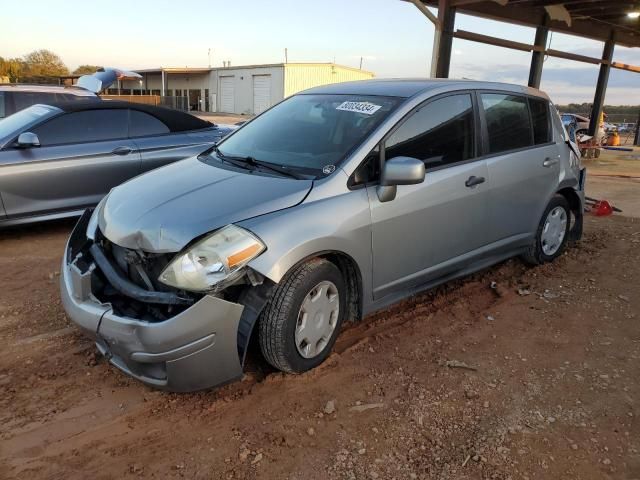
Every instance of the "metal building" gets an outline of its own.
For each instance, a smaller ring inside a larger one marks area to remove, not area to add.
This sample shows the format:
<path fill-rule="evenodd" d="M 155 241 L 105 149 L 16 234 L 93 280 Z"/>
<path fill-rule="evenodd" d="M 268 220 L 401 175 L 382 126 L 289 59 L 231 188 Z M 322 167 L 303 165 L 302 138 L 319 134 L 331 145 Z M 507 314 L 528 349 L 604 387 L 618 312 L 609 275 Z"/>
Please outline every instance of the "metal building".
<path fill-rule="evenodd" d="M 302 90 L 319 85 L 348 81 L 367 79 L 374 77 L 372 72 L 330 63 L 280 63 L 263 65 L 231 66 L 220 68 L 164 68 L 137 70 L 143 77 L 140 81 L 122 81 L 118 88 L 110 90 L 106 93 L 126 95 L 156 95 L 184 100 L 189 110 L 243 114 L 258 114 L 283 99 Z"/>

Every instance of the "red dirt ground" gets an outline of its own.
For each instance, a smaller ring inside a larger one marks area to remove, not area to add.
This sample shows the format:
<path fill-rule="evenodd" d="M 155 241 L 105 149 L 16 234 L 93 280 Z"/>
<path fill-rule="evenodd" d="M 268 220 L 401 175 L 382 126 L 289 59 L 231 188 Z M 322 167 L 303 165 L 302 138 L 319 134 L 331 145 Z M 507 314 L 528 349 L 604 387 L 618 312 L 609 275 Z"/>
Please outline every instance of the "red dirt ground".
<path fill-rule="evenodd" d="M 298 377 L 271 371 L 257 353 L 252 353 L 249 371 L 242 381 L 218 390 L 191 394 L 170 394 L 154 391 L 124 376 L 96 355 L 94 346 L 71 326 L 59 304 L 58 285 L 60 255 L 72 223 L 66 222 L 1 232 L 0 243 L 0 478 L 59 479 L 161 478 L 418 479 L 640 479 L 640 294 L 640 220 L 622 217 L 590 218 L 583 241 L 552 265 L 529 268 L 516 259 L 409 300 L 343 330 L 333 356 L 321 368 Z"/>

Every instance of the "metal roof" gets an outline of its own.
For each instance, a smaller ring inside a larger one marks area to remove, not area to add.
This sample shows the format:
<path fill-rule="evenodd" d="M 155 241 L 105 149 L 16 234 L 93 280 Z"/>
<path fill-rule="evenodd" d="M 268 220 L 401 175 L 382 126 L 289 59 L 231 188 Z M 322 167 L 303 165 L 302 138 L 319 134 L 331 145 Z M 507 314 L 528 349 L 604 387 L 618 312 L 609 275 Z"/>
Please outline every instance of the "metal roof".
<path fill-rule="evenodd" d="M 137 73 L 159 73 L 163 72 L 172 74 L 207 73 L 215 69 L 211 67 L 207 68 L 208 67 L 159 67 L 157 68 L 141 69 L 133 70 Z"/>
<path fill-rule="evenodd" d="M 564 33 L 576 35 L 601 41 L 607 41 L 614 35 L 616 44 L 628 47 L 640 47 L 640 18 L 631 18 L 627 14 L 634 11 L 640 11 L 640 2 L 624 0 L 469 0 L 450 0 L 449 5 L 456 8 L 458 12 L 485 18 L 534 27 L 545 25 L 545 17 L 548 13 L 547 7 L 553 8 L 557 6 L 564 7 L 570 16 L 569 21 L 561 20 L 550 20 L 548 25 L 551 30 Z M 434 7 L 438 7 L 438 0 L 422 0 L 423 4 Z"/>
<path fill-rule="evenodd" d="M 134 72 L 141 73 L 159 73 L 164 72 L 168 74 L 190 74 L 205 73 L 213 71 L 223 71 L 245 69 L 268 68 L 288 66 L 305 66 L 309 67 L 318 66 L 332 66 L 336 68 L 361 72 L 367 74 L 374 75 L 374 73 L 369 71 L 353 67 L 338 64 L 330 62 L 284 62 L 282 63 L 260 64 L 230 66 L 224 67 L 197 67 L 193 68 L 189 67 L 163 67 L 144 69 L 138 69 Z"/>

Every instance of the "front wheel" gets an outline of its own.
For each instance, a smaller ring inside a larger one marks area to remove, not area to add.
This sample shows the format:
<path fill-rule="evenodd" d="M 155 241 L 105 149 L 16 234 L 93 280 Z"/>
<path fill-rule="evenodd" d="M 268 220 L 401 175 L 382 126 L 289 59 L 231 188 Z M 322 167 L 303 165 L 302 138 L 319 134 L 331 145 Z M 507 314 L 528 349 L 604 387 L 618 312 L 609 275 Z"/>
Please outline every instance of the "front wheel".
<path fill-rule="evenodd" d="M 570 225 L 570 210 L 569 205 L 564 196 L 557 194 L 552 199 L 545 210 L 540 221 L 533 244 L 527 250 L 523 255 L 524 260 L 532 264 L 540 264 L 552 261 L 563 253 L 566 247 Z"/>
<path fill-rule="evenodd" d="M 337 337 L 346 311 L 346 293 L 345 282 L 339 269 L 332 263 L 323 259 L 313 259 L 295 268 L 278 286 L 260 319 L 259 330 L 259 343 L 264 357 L 271 365 L 280 370 L 293 373 L 300 373 L 315 367 L 323 362 L 330 353 Z"/>

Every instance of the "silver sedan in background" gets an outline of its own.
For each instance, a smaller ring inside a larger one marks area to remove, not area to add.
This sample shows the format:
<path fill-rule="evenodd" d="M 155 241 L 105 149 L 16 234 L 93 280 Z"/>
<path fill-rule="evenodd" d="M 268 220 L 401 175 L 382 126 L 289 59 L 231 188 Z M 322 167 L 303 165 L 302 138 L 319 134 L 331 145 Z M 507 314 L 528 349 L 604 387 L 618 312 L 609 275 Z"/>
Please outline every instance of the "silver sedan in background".
<path fill-rule="evenodd" d="M 35 105 L 20 111 L 0 121 L 0 227 L 57 218 L 80 215 L 85 208 L 95 205 L 114 187 L 139 174 L 170 163 L 196 155 L 208 148 L 236 127 L 215 125 L 186 113 L 148 105 L 95 99 L 91 100 Z"/>

